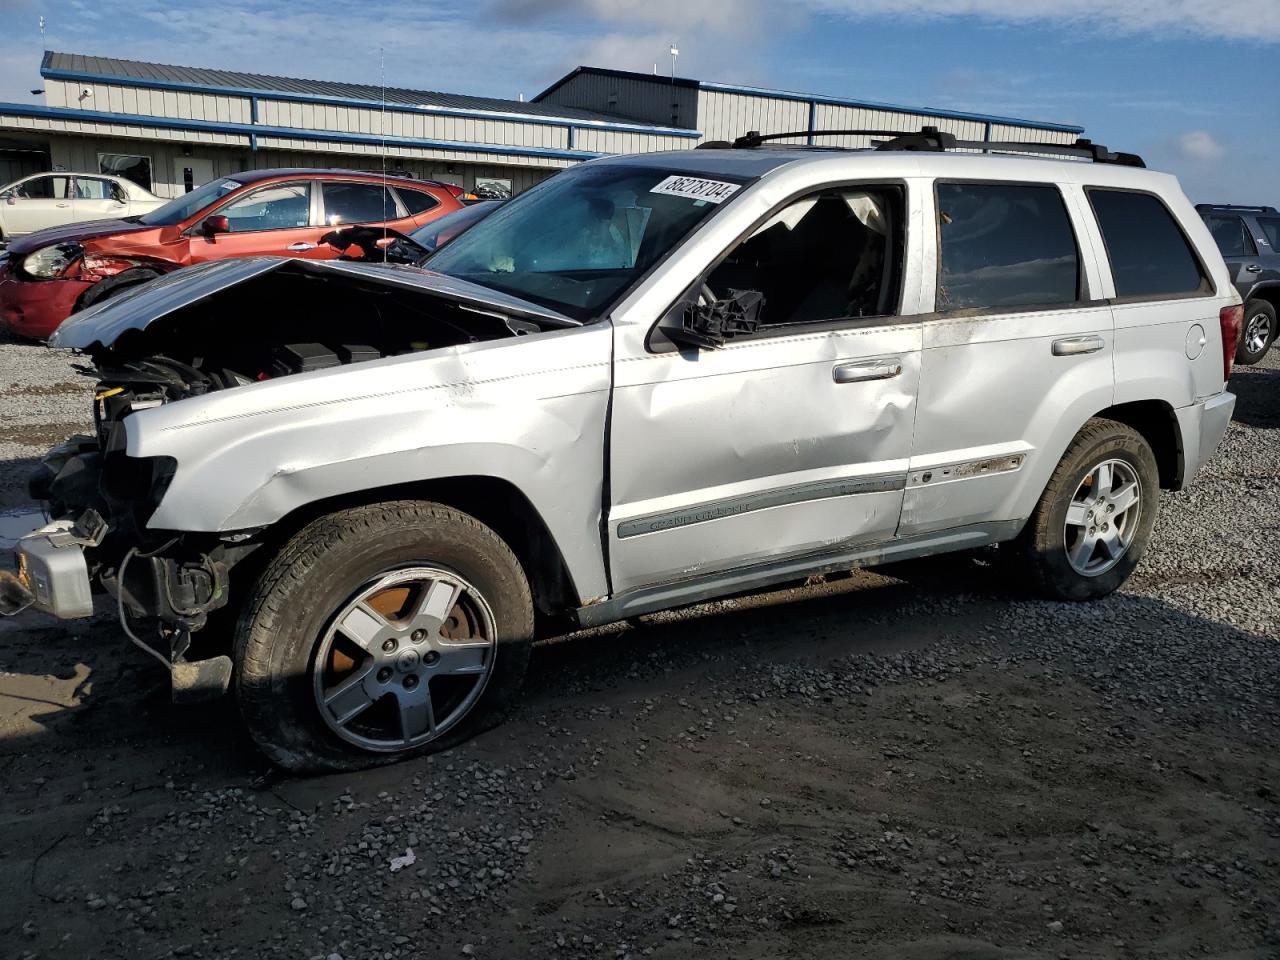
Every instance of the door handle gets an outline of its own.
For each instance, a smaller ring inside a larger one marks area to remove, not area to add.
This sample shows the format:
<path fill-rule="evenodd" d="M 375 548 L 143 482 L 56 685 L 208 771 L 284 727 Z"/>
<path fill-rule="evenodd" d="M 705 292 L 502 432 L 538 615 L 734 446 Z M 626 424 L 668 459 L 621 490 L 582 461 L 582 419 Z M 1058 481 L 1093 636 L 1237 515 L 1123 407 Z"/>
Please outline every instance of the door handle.
<path fill-rule="evenodd" d="M 1258 264 L 1249 264 L 1244 267 L 1245 271 L 1252 273 L 1258 273 L 1262 271 L 1262 266 Z"/>
<path fill-rule="evenodd" d="M 838 364 L 832 369 L 832 376 L 835 383 L 840 384 L 890 379 L 899 375 L 903 369 L 899 360 L 884 359 Z"/>
<path fill-rule="evenodd" d="M 297 242 L 287 246 L 285 250 L 299 252 L 309 251 L 316 248 L 317 244 L 305 242 Z"/>
<path fill-rule="evenodd" d="M 61 202 L 56 204 L 56 208 L 66 208 L 71 205 L 67 202 Z"/>
<path fill-rule="evenodd" d="M 1066 338 L 1053 341 L 1052 346 L 1052 355 L 1057 356 L 1074 356 L 1095 353 L 1105 349 L 1105 340 L 1099 336 L 1084 336 L 1082 337 Z"/>

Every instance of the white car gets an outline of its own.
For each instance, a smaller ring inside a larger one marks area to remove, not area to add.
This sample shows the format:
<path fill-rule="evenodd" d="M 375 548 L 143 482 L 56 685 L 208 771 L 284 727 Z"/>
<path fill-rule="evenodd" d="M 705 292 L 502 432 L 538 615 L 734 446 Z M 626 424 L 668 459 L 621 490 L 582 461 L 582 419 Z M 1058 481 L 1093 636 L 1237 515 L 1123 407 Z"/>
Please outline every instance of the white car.
<path fill-rule="evenodd" d="M 132 182 L 120 177 L 102 174 L 58 172 L 32 175 L 0 188 L 0 241 L 46 228 L 77 222 L 140 215 L 167 202 Z"/>

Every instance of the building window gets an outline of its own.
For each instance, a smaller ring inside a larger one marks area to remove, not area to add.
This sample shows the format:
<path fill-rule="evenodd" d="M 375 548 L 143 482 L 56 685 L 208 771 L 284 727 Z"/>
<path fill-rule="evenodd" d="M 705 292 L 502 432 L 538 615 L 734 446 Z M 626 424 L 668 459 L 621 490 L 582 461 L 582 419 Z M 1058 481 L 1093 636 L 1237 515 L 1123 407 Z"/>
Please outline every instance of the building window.
<path fill-rule="evenodd" d="M 473 192 L 482 199 L 501 200 L 511 199 L 513 192 L 512 179 L 493 177 L 485 177 L 477 176 L 475 180 L 475 188 Z"/>
<path fill-rule="evenodd" d="M 150 156 L 115 154 L 98 154 L 99 173 L 115 175 L 127 179 L 148 191 L 153 191 L 152 164 Z"/>

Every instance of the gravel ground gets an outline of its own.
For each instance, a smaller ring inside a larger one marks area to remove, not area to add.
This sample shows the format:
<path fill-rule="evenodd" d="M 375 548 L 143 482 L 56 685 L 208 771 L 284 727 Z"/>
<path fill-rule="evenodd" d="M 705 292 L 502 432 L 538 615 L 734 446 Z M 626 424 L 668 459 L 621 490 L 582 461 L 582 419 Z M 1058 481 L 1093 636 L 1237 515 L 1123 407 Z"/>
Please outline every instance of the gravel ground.
<path fill-rule="evenodd" d="M 162 678 L 105 620 L 64 626 L 29 615 L 0 626 L 0 955 L 16 957 L 578 958 L 847 956 L 925 960 L 1031 957 L 1280 957 L 1280 652 L 1277 648 L 1280 575 L 1280 356 L 1236 373 L 1237 418 L 1218 456 L 1190 491 L 1165 497 L 1153 547 L 1125 591 L 1097 605 L 1050 605 L 1012 592 L 981 556 L 907 564 L 549 641 L 536 650 L 526 699 L 510 722 L 449 754 L 363 774 L 288 780 L 275 775 L 245 739 L 231 703 L 176 709 Z M 83 426 L 89 392 L 63 354 L 0 344 L 0 383 L 9 402 L 0 430 L 0 510 L 29 507 L 17 479 L 46 446 Z"/>

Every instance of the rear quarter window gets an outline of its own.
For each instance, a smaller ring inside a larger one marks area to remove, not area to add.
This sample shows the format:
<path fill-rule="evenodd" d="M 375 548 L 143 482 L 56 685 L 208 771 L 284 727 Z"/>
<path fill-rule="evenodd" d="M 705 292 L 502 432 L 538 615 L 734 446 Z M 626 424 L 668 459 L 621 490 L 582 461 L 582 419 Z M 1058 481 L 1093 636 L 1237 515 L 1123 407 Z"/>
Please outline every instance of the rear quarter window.
<path fill-rule="evenodd" d="M 1088 188 L 1087 193 L 1103 237 L 1111 265 L 1117 298 L 1157 299 L 1193 295 L 1211 290 L 1211 284 L 1181 227 L 1160 199 L 1150 194 L 1102 188 Z"/>
<path fill-rule="evenodd" d="M 409 216 L 415 216 L 430 210 L 439 205 L 439 201 L 428 192 L 401 187 L 396 189 Z"/>

